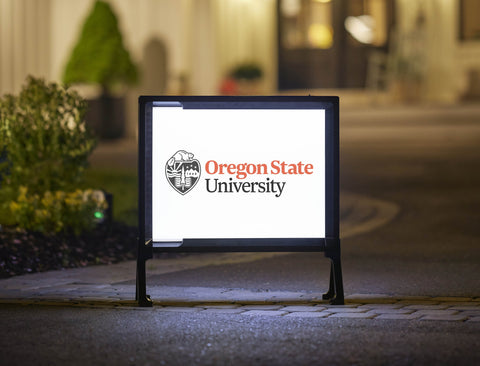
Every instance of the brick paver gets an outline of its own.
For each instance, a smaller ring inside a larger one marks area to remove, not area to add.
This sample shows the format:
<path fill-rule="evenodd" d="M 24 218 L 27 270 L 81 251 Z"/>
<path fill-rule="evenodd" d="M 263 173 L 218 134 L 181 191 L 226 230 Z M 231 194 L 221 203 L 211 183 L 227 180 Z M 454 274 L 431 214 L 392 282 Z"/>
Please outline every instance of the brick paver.
<path fill-rule="evenodd" d="M 472 307 L 479 306 L 480 304 L 476 302 L 472 301 L 466 302 L 465 301 L 461 302 L 454 302 L 448 301 L 450 302 L 442 302 L 442 304 L 450 307 L 457 306 L 468 306 Z"/>
<path fill-rule="evenodd" d="M 174 312 L 197 312 L 204 311 L 204 309 L 203 308 L 193 307 L 176 307 L 174 306 L 170 307 L 162 307 L 157 310 L 167 312 L 169 311 Z"/>
<path fill-rule="evenodd" d="M 413 305 L 409 305 L 405 307 L 406 309 L 421 310 L 442 310 L 447 308 L 448 306 L 440 304 L 435 305 L 417 304 L 419 305 L 414 304 Z"/>
<path fill-rule="evenodd" d="M 241 307 L 243 308 L 241 309 L 248 310 L 259 310 L 266 311 L 273 310 L 277 310 L 283 307 L 282 305 L 246 305 Z"/>
<path fill-rule="evenodd" d="M 288 313 L 284 311 L 268 310 L 250 310 L 242 313 L 241 314 L 241 315 L 256 316 L 282 316 Z"/>
<path fill-rule="evenodd" d="M 397 304 L 393 304 L 367 304 L 358 306 L 359 309 L 368 309 L 366 310 L 379 309 L 383 310 L 392 309 L 398 309 L 403 307 L 405 305 Z"/>
<path fill-rule="evenodd" d="M 419 310 L 414 313 L 421 315 L 422 316 L 442 316 L 453 315 L 458 314 L 458 311 L 452 310 Z"/>
<path fill-rule="evenodd" d="M 327 308 L 326 310 L 327 312 L 336 313 L 363 313 L 367 312 L 367 309 L 354 308 L 342 307 L 335 307 L 331 308 Z"/>
<path fill-rule="evenodd" d="M 326 307 L 319 307 L 311 305 L 310 306 L 306 305 L 301 305 L 303 306 L 288 306 L 284 307 L 281 309 L 282 311 L 293 312 L 318 312 L 326 309 L 324 308 Z"/>
<path fill-rule="evenodd" d="M 449 310 L 453 310 L 468 311 L 476 311 L 474 310 L 480 311 L 480 305 L 474 306 L 476 305 L 471 305 L 473 306 L 454 306 L 448 307 Z"/>
<path fill-rule="evenodd" d="M 284 316 L 287 317 L 306 318 L 323 318 L 327 317 L 331 315 L 331 313 L 326 312 L 322 311 L 320 312 L 307 312 L 304 311 L 300 312 L 293 312 L 286 315 Z"/>
<path fill-rule="evenodd" d="M 480 317 L 480 310 L 476 310 L 478 311 L 461 311 L 461 314 L 465 315 L 472 318 L 475 317 Z"/>
<path fill-rule="evenodd" d="M 420 320 L 427 320 L 446 321 L 464 321 L 468 319 L 468 317 L 464 315 L 459 314 L 449 315 L 445 315 L 439 314 L 437 315 L 428 315 L 420 318 Z"/>
<path fill-rule="evenodd" d="M 381 314 L 374 318 L 377 319 L 396 320 L 413 320 L 418 319 L 422 316 L 414 314 L 413 314 Z"/>
<path fill-rule="evenodd" d="M 368 311 L 368 313 L 375 314 L 410 314 L 414 312 L 415 310 L 410 309 L 386 308 L 384 309 L 380 308 L 376 308 Z"/>
<path fill-rule="evenodd" d="M 217 300 L 203 302 L 199 300 L 189 302 L 181 299 L 159 301 L 153 295 L 154 303 L 153 308 L 139 308 L 134 300 L 134 286 L 121 286 L 72 283 L 68 284 L 60 283 L 59 285 L 45 286 L 35 286 L 26 284 L 25 288 L 8 287 L 0 288 L 0 304 L 63 306 L 98 308 L 110 308 L 118 310 L 134 310 L 143 311 L 203 313 L 208 314 L 222 314 L 232 316 L 264 316 L 298 318 L 316 318 L 320 320 L 333 318 L 358 319 L 426 321 L 480 322 L 480 298 L 454 297 L 398 296 L 358 294 L 346 297 L 346 304 L 342 306 L 335 306 L 319 301 L 292 301 L 278 302 L 271 300 L 259 301 L 251 299 L 231 299 L 227 301 Z"/>
<path fill-rule="evenodd" d="M 345 313 L 338 312 L 340 313 L 335 313 L 330 316 L 329 318 L 347 318 L 366 319 L 371 319 L 377 316 L 375 315 L 377 314 L 365 313 L 358 313 L 360 312 L 355 313 L 349 312 L 343 312 Z"/>
<path fill-rule="evenodd" d="M 234 309 L 239 307 L 242 305 L 236 304 L 223 304 L 225 305 L 217 304 L 213 304 L 215 305 L 209 304 L 199 304 L 201 305 L 196 305 L 196 307 L 199 307 L 207 309 Z"/>
<path fill-rule="evenodd" d="M 204 310 L 205 313 L 209 313 L 226 314 L 237 314 L 242 313 L 247 311 L 240 308 L 209 308 Z"/>

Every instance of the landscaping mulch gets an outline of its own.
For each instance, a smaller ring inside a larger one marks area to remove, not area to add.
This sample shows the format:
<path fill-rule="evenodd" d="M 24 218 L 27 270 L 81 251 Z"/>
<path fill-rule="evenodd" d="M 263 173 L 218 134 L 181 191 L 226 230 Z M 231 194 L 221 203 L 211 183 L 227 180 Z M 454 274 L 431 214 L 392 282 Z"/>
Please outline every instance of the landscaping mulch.
<path fill-rule="evenodd" d="M 136 258 L 136 251 L 138 231 L 136 227 L 132 227 L 118 222 L 100 225 L 92 231 L 77 236 L 66 234 L 49 235 L 37 232 L 21 231 L 15 228 L 4 227 L 0 229 L 0 278 L 5 278 L 17 275 L 66 268 L 82 267 L 95 264 L 109 264 Z"/>

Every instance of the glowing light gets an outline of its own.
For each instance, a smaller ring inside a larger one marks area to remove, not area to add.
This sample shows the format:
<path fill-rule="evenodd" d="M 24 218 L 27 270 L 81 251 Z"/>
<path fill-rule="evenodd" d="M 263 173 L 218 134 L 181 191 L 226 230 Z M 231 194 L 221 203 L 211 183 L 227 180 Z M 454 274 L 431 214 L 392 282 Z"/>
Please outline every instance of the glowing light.
<path fill-rule="evenodd" d="M 301 4 L 299 0 L 282 0 L 281 5 L 281 10 L 283 15 L 287 17 L 294 17 L 298 15 L 300 13 L 301 9 Z"/>
<path fill-rule="evenodd" d="M 375 20 L 371 16 L 365 15 L 356 17 L 350 16 L 346 18 L 345 23 L 345 27 L 348 32 L 358 41 L 365 44 L 370 44 L 374 41 L 374 36 Z"/>
<path fill-rule="evenodd" d="M 95 218 L 98 219 L 103 219 L 104 217 L 104 213 L 102 212 L 96 211 L 94 214 Z"/>
<path fill-rule="evenodd" d="M 308 38 L 309 42 L 313 47 L 317 48 L 326 49 L 330 48 L 333 44 L 333 31 L 331 27 L 327 25 L 323 24 L 316 23 L 309 26 L 308 32 Z"/>

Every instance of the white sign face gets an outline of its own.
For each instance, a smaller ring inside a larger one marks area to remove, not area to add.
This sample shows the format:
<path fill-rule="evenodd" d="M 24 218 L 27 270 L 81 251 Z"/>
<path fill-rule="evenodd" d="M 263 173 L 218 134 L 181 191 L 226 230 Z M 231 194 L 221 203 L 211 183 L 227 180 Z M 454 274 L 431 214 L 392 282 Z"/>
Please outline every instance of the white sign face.
<path fill-rule="evenodd" d="M 187 109 L 172 107 L 153 107 L 152 126 L 152 238 L 154 242 L 179 242 L 184 239 L 227 238 L 325 238 L 325 111 L 316 109 L 277 110 L 271 109 Z"/>

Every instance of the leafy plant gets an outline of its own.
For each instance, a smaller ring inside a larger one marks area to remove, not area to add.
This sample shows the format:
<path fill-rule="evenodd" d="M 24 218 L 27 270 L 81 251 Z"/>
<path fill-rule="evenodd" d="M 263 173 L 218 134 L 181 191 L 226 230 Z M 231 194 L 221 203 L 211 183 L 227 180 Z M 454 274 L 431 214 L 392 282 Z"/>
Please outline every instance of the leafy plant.
<path fill-rule="evenodd" d="M 98 195 L 93 190 L 78 190 L 69 193 L 62 191 L 51 192 L 47 191 L 43 195 L 37 194 L 29 194 L 28 189 L 22 186 L 19 190 L 19 194 L 18 198 L 10 203 L 10 209 L 18 225 L 23 228 L 35 231 L 51 233 L 71 230 L 77 235 L 86 230 L 92 229 L 95 224 L 93 218 L 96 211 L 107 209 L 107 204 L 103 197 Z"/>
<path fill-rule="evenodd" d="M 98 0 L 95 3 L 83 26 L 80 37 L 67 64 L 63 77 L 63 81 L 68 84 L 73 83 L 91 83 L 101 85 L 104 93 L 110 92 L 120 85 L 127 85 L 134 84 L 138 78 L 138 71 L 123 43 L 122 35 L 119 30 L 117 18 L 108 2 Z"/>
<path fill-rule="evenodd" d="M 237 65 L 231 72 L 231 77 L 238 80 L 255 80 L 259 79 L 263 76 L 263 72 L 260 66 L 255 63 L 251 62 L 252 63 L 245 63 Z"/>
<path fill-rule="evenodd" d="M 51 232 L 70 229 L 76 232 L 80 230 L 90 228 L 93 220 L 92 207 L 99 204 L 90 197 L 90 193 L 76 190 L 82 182 L 84 172 L 88 163 L 88 157 L 95 146 L 95 140 L 85 124 L 84 119 L 86 103 L 77 93 L 54 83 L 47 83 L 43 80 L 28 76 L 27 82 L 18 96 L 6 95 L 0 99 L 0 176 L 0 224 L 16 224 L 23 228 Z"/>
<path fill-rule="evenodd" d="M 18 96 L 7 95 L 0 99 L 0 150 L 6 156 L 0 167 L 0 174 L 2 178 L 0 189 L 12 189 L 17 193 L 20 186 L 24 186 L 32 193 L 43 193 L 47 191 L 70 190 L 80 182 L 84 171 L 88 163 L 88 157 L 95 146 L 95 140 L 85 125 L 84 118 L 86 103 L 76 92 L 62 87 L 55 83 L 46 83 L 45 80 L 28 77 L 27 82 Z"/>

